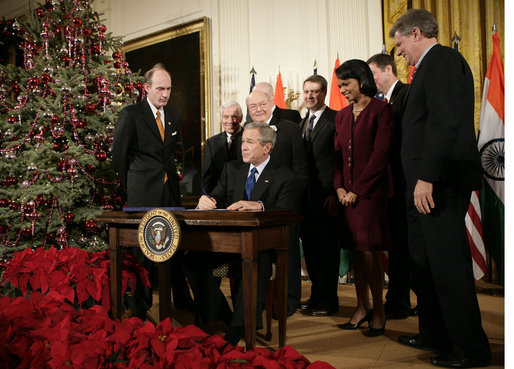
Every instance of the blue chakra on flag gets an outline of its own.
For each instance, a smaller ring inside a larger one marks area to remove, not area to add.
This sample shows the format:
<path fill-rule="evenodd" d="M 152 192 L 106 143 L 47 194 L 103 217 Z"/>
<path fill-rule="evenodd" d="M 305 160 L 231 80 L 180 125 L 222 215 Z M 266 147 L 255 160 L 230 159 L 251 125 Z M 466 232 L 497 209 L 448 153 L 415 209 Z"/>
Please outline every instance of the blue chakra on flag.
<path fill-rule="evenodd" d="M 505 159 L 504 142 L 504 138 L 497 138 L 489 141 L 482 147 L 480 151 L 481 157 L 481 161 L 485 176 L 493 180 L 504 181 L 505 176 L 504 172 L 505 168 Z"/>
<path fill-rule="evenodd" d="M 151 260 L 157 262 L 163 262 L 172 257 L 178 247 L 181 233 L 178 222 L 172 213 L 163 209 L 154 209 L 147 212 L 143 217 L 139 225 L 138 235 L 139 245 L 144 255 Z"/>

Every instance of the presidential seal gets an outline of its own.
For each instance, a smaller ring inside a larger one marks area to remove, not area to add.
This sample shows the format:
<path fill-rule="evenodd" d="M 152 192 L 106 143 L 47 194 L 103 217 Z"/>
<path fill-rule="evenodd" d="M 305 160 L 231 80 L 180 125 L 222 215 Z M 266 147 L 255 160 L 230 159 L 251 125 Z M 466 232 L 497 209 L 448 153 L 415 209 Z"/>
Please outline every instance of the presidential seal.
<path fill-rule="evenodd" d="M 169 260 L 177 250 L 180 241 L 181 235 L 180 227 L 178 221 L 172 213 L 163 209 L 154 209 L 147 212 L 143 217 L 139 225 L 138 234 L 139 246 L 145 256 L 149 259 L 155 262 L 163 262 Z"/>

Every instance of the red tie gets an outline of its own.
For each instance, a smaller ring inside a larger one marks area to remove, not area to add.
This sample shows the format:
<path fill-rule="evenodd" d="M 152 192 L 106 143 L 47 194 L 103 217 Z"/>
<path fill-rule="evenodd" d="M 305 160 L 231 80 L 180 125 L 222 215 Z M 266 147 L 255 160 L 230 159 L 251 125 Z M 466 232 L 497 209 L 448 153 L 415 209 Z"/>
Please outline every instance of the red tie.
<path fill-rule="evenodd" d="M 384 97 L 384 102 L 388 103 L 388 101 L 387 97 Z"/>
<path fill-rule="evenodd" d="M 418 69 L 414 66 L 413 66 L 409 75 L 408 82 L 410 84 L 414 78 L 415 74 L 417 70 Z"/>

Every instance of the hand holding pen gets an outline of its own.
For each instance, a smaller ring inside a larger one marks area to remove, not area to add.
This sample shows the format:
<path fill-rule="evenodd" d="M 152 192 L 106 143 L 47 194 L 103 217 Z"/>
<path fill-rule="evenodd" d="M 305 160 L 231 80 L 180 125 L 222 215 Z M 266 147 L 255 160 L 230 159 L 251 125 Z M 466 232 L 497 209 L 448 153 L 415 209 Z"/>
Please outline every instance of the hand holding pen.
<path fill-rule="evenodd" d="M 207 210 L 216 209 L 217 205 L 217 204 L 216 200 L 203 190 L 202 191 L 203 195 L 200 198 L 198 204 L 198 209 L 203 210 Z"/>

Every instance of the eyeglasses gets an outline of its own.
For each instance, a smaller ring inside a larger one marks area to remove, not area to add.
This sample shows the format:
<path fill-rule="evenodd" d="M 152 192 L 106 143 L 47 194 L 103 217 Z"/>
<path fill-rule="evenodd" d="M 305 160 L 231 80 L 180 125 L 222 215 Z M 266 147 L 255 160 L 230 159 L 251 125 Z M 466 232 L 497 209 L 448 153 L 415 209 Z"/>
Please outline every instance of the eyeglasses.
<path fill-rule="evenodd" d="M 261 102 L 257 104 L 254 104 L 248 105 L 248 109 L 251 111 L 256 111 L 258 108 L 259 107 L 262 109 L 268 105 L 268 103 L 266 100 L 265 102 Z"/>

